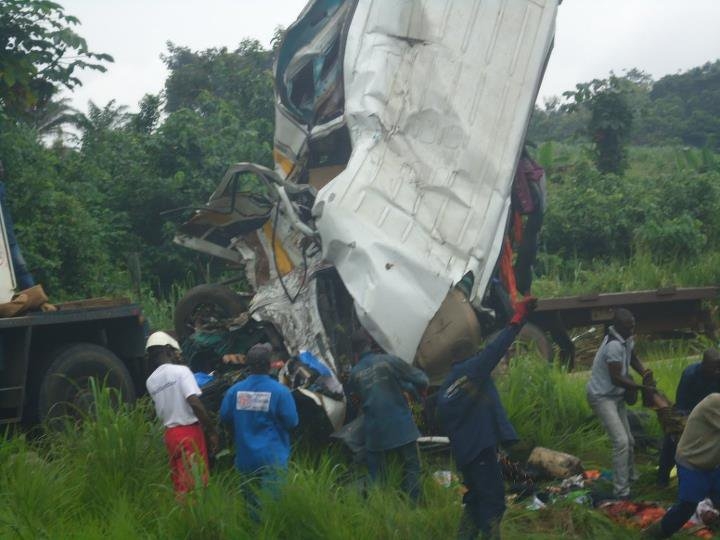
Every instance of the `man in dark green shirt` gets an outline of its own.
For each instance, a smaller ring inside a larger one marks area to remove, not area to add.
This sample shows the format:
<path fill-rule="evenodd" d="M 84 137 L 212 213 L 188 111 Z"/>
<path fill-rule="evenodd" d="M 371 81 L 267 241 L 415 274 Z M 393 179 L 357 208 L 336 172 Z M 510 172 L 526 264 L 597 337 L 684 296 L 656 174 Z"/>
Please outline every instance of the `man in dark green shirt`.
<path fill-rule="evenodd" d="M 352 340 L 353 350 L 360 357 L 351 371 L 347 387 L 349 394 L 358 398 L 364 415 L 366 458 L 368 469 L 371 479 L 376 480 L 385 476 L 387 454 L 397 454 L 402 460 L 404 469 L 403 488 L 414 501 L 420 497 L 420 467 L 417 444 L 419 433 L 414 421 L 405 394 L 422 392 L 427 388 L 428 378 L 422 371 L 412 366 L 395 356 L 372 352 L 370 337 L 361 329 L 353 334 Z"/>

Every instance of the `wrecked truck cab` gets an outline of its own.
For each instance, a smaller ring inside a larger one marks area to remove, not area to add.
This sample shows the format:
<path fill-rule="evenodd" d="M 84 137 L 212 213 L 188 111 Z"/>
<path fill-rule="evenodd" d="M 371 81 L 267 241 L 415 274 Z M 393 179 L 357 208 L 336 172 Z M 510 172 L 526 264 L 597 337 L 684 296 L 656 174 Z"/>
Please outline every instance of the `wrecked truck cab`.
<path fill-rule="evenodd" d="M 554 35 L 557 0 L 488 1 L 312 0 L 288 30 L 278 52 L 275 69 L 276 121 L 274 144 L 275 171 L 245 163 L 231 168 L 210 200 L 181 230 L 177 242 L 243 266 L 254 295 L 248 310 L 254 319 L 274 325 L 291 355 L 307 349 L 339 376 L 348 335 L 361 324 L 383 349 L 423 368 L 435 384 L 448 372 L 452 342 L 462 338 L 478 345 L 489 330 L 481 321 L 493 318 L 485 299 L 496 266 L 508 218 L 512 180 Z M 238 177 L 254 175 L 256 187 L 244 190 Z M 352 305 L 351 314 L 338 317 L 340 303 Z M 322 284 L 332 272 L 332 285 Z"/>

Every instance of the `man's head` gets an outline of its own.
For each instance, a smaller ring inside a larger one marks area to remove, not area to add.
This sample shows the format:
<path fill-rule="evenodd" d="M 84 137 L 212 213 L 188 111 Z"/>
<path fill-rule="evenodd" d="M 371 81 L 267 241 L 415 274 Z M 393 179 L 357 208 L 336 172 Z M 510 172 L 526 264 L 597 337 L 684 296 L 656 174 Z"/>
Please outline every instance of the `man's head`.
<path fill-rule="evenodd" d="M 146 348 L 150 361 L 156 365 L 175 362 L 179 359 L 181 350 L 177 341 L 165 332 L 159 331 L 150 335 L 146 343 Z"/>
<path fill-rule="evenodd" d="M 357 356 L 359 356 L 371 349 L 371 340 L 367 333 L 363 328 L 359 328 L 352 334 L 351 339 L 351 344 L 353 353 Z"/>
<path fill-rule="evenodd" d="M 265 374 L 269 373 L 271 365 L 271 360 L 272 346 L 268 343 L 260 343 L 252 346 L 247 352 L 245 362 L 252 374 Z"/>
<path fill-rule="evenodd" d="M 619 308 L 615 310 L 613 324 L 615 329 L 622 337 L 626 339 L 633 335 L 635 327 L 635 319 L 631 312 L 624 308 Z"/>
<path fill-rule="evenodd" d="M 701 367 L 701 372 L 703 376 L 714 379 L 720 379 L 720 351 L 715 348 L 710 348 L 704 351 Z"/>

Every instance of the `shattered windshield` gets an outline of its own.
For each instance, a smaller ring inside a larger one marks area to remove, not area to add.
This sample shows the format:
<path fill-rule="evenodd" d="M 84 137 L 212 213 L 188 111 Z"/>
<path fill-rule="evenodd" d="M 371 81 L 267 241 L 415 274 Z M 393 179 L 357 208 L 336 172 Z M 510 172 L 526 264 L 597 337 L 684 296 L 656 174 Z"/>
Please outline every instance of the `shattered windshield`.
<path fill-rule="evenodd" d="M 310 4 L 298 20 L 288 29 L 278 55 L 276 70 L 276 89 L 279 100 L 295 120 L 308 126 L 326 122 L 343 114 L 343 94 L 342 67 L 344 46 L 343 39 L 343 31 L 351 16 L 355 2 L 350 0 L 319 0 Z"/>

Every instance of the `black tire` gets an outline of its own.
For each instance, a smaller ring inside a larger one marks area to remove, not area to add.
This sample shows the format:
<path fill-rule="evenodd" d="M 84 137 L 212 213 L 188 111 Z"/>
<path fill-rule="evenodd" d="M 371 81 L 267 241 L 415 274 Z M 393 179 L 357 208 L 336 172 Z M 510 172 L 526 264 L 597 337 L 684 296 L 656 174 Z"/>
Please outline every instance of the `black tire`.
<path fill-rule="evenodd" d="M 515 341 L 506 355 L 506 359 L 517 354 L 530 352 L 538 355 L 544 360 L 551 362 L 554 354 L 552 342 L 545 333 L 537 326 L 531 323 L 526 323 L 517 335 Z M 491 342 L 501 331 L 496 331 L 489 336 L 487 343 Z"/>
<path fill-rule="evenodd" d="M 237 294 L 229 288 L 222 285 L 205 284 L 194 287 L 187 292 L 176 305 L 174 316 L 174 326 L 177 337 L 181 342 L 191 335 L 198 324 L 223 319 L 235 317 L 247 309 L 247 300 Z"/>
<path fill-rule="evenodd" d="M 515 342 L 523 345 L 532 352 L 536 352 L 543 359 L 549 362 L 553 360 L 554 353 L 552 343 L 544 331 L 532 323 L 526 323 L 518 335 Z"/>
<path fill-rule="evenodd" d="M 80 418 L 89 411 L 93 402 L 90 382 L 90 378 L 95 378 L 99 384 L 116 389 L 120 392 L 120 399 L 126 403 L 133 402 L 136 396 L 133 380 L 127 368 L 117 356 L 106 348 L 91 343 L 78 343 L 57 349 L 49 358 L 49 366 L 43 377 L 38 394 L 38 407 L 39 419 L 50 423 L 62 417 Z"/>

